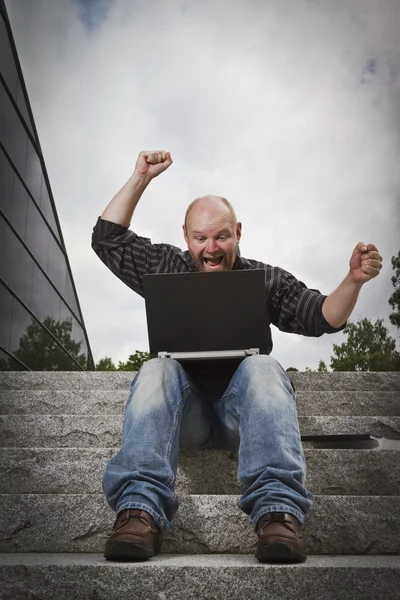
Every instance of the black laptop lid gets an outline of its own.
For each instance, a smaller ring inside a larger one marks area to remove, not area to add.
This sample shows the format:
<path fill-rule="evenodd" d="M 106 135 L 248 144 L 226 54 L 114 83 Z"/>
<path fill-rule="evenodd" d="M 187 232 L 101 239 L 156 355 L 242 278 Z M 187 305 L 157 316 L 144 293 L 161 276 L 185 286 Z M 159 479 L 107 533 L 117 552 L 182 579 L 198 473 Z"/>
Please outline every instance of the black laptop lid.
<path fill-rule="evenodd" d="M 157 356 L 159 352 L 192 352 L 226 350 L 240 350 L 252 348 L 259 348 L 260 353 L 266 353 L 269 321 L 266 308 L 265 275 L 264 268 L 253 270 L 240 270 L 211 273 L 202 272 L 148 275 L 144 275 L 144 285 L 150 352 L 152 357 Z"/>

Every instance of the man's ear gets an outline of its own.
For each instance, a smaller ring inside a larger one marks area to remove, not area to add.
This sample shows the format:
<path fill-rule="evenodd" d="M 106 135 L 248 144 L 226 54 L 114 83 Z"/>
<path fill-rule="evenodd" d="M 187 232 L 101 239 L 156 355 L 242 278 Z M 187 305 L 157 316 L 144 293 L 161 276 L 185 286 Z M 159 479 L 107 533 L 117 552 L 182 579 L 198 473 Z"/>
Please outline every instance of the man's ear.
<path fill-rule="evenodd" d="M 188 241 L 187 231 L 185 225 L 182 225 L 183 232 L 185 241 L 186 241 L 187 244 L 189 240 Z"/>
<path fill-rule="evenodd" d="M 239 222 L 238 221 L 236 228 L 236 234 L 238 242 L 239 243 L 241 238 L 242 228 L 242 224 Z"/>

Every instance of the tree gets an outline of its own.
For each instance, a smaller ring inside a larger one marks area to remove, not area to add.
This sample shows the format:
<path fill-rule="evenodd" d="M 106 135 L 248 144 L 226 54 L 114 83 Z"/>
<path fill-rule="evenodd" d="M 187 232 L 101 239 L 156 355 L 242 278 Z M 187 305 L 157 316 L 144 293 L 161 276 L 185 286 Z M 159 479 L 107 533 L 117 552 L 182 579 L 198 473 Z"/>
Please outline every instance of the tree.
<path fill-rule="evenodd" d="M 383 319 L 377 319 L 374 325 L 369 319 L 365 318 L 360 320 L 355 324 L 349 321 L 343 331 L 348 337 L 347 342 L 340 345 L 333 344 L 333 351 L 336 356 L 331 356 L 331 361 L 330 366 L 335 371 L 400 371 L 400 354 L 396 349 L 396 343 L 394 339 L 389 336 L 388 330 L 383 324 Z"/>
<path fill-rule="evenodd" d="M 328 372 L 328 369 L 326 364 L 322 359 L 321 361 L 320 359 L 319 364 L 317 371 L 320 372 Z"/>
<path fill-rule="evenodd" d="M 119 361 L 117 368 L 111 358 L 107 357 L 100 359 L 95 368 L 99 371 L 138 371 L 145 362 L 150 359 L 150 354 L 147 352 L 136 350 L 135 354 L 130 355 L 126 363 Z"/>
<path fill-rule="evenodd" d="M 286 369 L 286 372 L 298 372 L 298 369 L 293 367 L 288 367 L 290 368 Z"/>
<path fill-rule="evenodd" d="M 136 350 L 134 354 L 129 356 L 128 361 L 125 363 L 119 361 L 118 368 L 117 370 L 122 371 L 138 371 L 143 364 L 150 359 L 150 354 L 147 352 Z"/>
<path fill-rule="evenodd" d="M 117 369 L 112 360 L 110 357 L 105 357 L 98 362 L 95 367 L 95 370 L 100 371 L 116 371 Z"/>
<path fill-rule="evenodd" d="M 32 323 L 27 327 L 25 332 L 21 337 L 19 341 L 19 347 L 14 353 L 15 357 L 31 369 L 35 371 L 63 371 L 80 370 L 79 366 L 70 357 L 39 323 L 32 319 Z M 57 321 L 53 318 L 49 316 L 43 320 L 43 324 L 57 339 L 79 364 L 85 369 L 87 365 L 87 355 L 80 352 L 83 342 L 74 340 L 71 336 L 72 330 L 72 319 L 67 319 L 63 321 Z M 7 361 L 2 361 L 0 365 L 0 370 L 8 370 L 13 368 L 11 362 L 9 367 Z"/>
<path fill-rule="evenodd" d="M 391 280 L 395 290 L 392 294 L 389 299 L 389 303 L 392 308 L 395 311 L 389 315 L 389 319 L 392 324 L 399 328 L 400 328 L 400 250 L 397 256 L 392 256 L 391 261 L 392 266 L 395 273 L 392 277 Z"/>

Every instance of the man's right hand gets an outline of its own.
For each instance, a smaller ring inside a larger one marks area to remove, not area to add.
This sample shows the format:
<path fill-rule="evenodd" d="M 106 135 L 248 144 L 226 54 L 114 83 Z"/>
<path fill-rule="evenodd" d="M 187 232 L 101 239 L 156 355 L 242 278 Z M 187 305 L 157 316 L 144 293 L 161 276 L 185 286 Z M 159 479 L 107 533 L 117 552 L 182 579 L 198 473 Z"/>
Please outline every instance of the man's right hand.
<path fill-rule="evenodd" d="M 150 181 L 168 168 L 173 162 L 169 152 L 161 151 L 142 151 L 139 155 L 136 163 L 134 172 L 122 189 L 116 195 L 111 201 L 101 215 L 102 219 L 127 227 L 129 226 L 134 211 L 143 193 Z"/>
<path fill-rule="evenodd" d="M 161 151 L 141 151 L 136 163 L 134 174 L 151 179 L 157 176 L 168 168 L 173 162 L 169 152 Z"/>

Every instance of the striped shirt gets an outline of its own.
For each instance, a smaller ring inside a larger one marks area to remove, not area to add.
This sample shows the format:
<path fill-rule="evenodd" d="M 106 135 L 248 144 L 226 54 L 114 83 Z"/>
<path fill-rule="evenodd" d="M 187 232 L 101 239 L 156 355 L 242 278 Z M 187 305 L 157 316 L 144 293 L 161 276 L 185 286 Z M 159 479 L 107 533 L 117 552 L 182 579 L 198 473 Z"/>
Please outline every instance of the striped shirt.
<path fill-rule="evenodd" d="M 169 244 L 161 243 L 153 244 L 150 239 L 138 235 L 124 226 L 99 218 L 93 230 L 92 241 L 92 248 L 107 267 L 130 288 L 143 297 L 144 293 L 143 278 L 145 274 L 192 272 L 198 271 L 189 252 Z M 338 328 L 334 328 L 327 322 L 322 313 L 322 305 L 326 297 L 317 290 L 307 288 L 305 284 L 298 280 L 290 273 L 280 268 L 251 259 L 242 258 L 239 251 L 232 269 L 265 269 L 266 306 L 271 324 L 275 325 L 280 331 L 308 336 L 318 337 L 325 333 L 334 333 L 343 329 L 345 324 Z M 270 328 L 268 328 L 267 353 L 271 352 L 273 346 Z"/>

